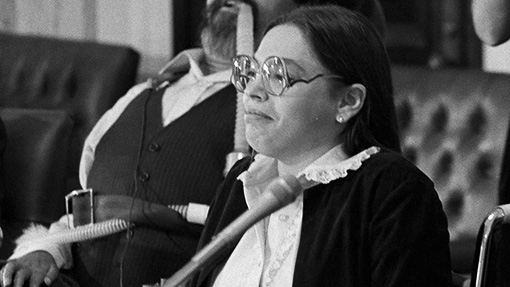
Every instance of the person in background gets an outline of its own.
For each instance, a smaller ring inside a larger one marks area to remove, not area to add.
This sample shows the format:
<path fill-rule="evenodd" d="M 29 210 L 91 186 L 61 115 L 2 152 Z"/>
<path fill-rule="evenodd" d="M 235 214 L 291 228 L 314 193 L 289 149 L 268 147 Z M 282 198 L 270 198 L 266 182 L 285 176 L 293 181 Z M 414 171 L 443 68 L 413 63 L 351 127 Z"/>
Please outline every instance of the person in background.
<path fill-rule="evenodd" d="M 451 287 L 449 240 L 446 216 L 431 180 L 401 155 L 394 104 L 390 66 L 384 45 L 371 23 L 360 14 L 337 6 L 300 7 L 280 17 L 270 24 L 255 55 L 238 55 L 233 61 L 232 81 L 243 97 L 245 111 L 246 137 L 255 154 L 240 161 L 230 170 L 214 201 L 198 248 L 206 247 L 213 237 L 261 199 L 274 182 L 283 179 L 290 186 L 301 185 L 305 190 L 293 202 L 260 221 L 246 231 L 240 239 L 227 247 L 219 263 L 206 265 L 192 281 L 191 286 L 238 287 L 276 286 L 409 287 Z"/>
<path fill-rule="evenodd" d="M 128 215 L 127 222 L 136 224 L 124 232 L 71 245 L 47 242 L 36 244 L 31 239 L 66 230 L 69 222 L 78 226 L 77 218 L 88 218 L 74 211 L 74 220 L 64 217 L 47 230 L 39 226 L 27 230 L 18 240 L 18 247 L 2 271 L 3 286 L 21 286 L 28 281 L 32 287 L 43 284 L 54 286 L 139 286 L 159 282 L 160 278 L 167 278 L 187 262 L 195 252 L 202 227 L 196 223 L 204 220 L 203 216 L 219 185 L 224 178 L 225 158 L 234 148 L 234 135 L 237 97 L 235 89 L 230 83 L 230 61 L 236 54 L 236 30 L 240 1 L 213 0 L 208 3 L 201 35 L 202 47 L 185 51 L 176 56 L 163 70 L 168 78 L 135 86 L 101 118 L 86 140 L 80 166 L 80 181 L 84 189 L 91 188 L 98 192 L 98 196 L 107 200 L 121 200 L 119 213 L 114 212 L 106 207 L 100 211 L 110 212 L 110 219 L 121 213 Z M 342 5 L 350 9 L 362 11 L 379 24 L 380 32 L 384 33 L 383 16 L 377 0 L 323 0 L 319 1 L 293 0 L 253 0 L 244 2 L 253 12 L 253 40 L 255 47 L 260 41 L 262 32 L 269 21 L 302 5 L 328 3 Z M 188 208 L 177 231 L 156 221 L 169 221 L 147 219 L 147 206 L 164 208 L 170 205 Z M 140 215 L 138 223 L 134 215 Z"/>
<path fill-rule="evenodd" d="M 471 10 L 474 27 L 477 35 L 483 43 L 492 46 L 500 45 L 510 39 L 510 1 L 506 0 L 472 0 Z"/>

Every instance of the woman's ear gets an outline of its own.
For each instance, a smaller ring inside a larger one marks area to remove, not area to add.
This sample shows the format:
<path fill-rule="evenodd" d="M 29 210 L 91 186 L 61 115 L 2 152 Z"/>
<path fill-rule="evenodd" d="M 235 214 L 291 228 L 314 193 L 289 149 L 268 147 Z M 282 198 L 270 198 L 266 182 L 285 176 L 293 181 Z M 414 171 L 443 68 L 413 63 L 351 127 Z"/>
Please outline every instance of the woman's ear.
<path fill-rule="evenodd" d="M 346 92 L 344 89 L 344 95 L 340 100 L 338 104 L 337 121 L 342 122 L 346 122 L 353 117 L 360 111 L 363 106 L 366 96 L 366 88 L 361 84 L 356 83 L 350 86 L 348 86 Z"/>

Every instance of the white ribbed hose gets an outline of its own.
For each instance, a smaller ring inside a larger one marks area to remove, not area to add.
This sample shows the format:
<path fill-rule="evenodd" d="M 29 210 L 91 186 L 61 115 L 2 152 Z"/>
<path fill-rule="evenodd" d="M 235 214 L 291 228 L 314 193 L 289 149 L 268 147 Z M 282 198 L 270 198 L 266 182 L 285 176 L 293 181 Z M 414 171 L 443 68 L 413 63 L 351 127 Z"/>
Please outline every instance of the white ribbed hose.
<path fill-rule="evenodd" d="M 49 233 L 46 235 L 33 240 L 35 242 L 41 241 L 47 243 L 61 244 L 77 242 L 84 241 L 109 235 L 128 229 L 129 225 L 125 220 L 119 219 L 113 219 L 90 225 L 85 225 L 70 229 L 54 233 Z"/>
<path fill-rule="evenodd" d="M 236 4 L 239 9 L 237 21 L 236 48 L 236 53 L 239 55 L 253 55 L 254 49 L 254 41 L 253 32 L 254 28 L 253 23 L 253 18 L 251 6 L 242 2 L 237 2 Z M 236 161 L 248 155 L 249 155 L 249 146 L 246 140 L 245 132 L 244 113 L 244 108 L 242 100 L 242 93 L 237 93 L 236 115 L 234 139 L 234 149 L 231 153 L 227 155 L 224 173 L 226 175 Z"/>

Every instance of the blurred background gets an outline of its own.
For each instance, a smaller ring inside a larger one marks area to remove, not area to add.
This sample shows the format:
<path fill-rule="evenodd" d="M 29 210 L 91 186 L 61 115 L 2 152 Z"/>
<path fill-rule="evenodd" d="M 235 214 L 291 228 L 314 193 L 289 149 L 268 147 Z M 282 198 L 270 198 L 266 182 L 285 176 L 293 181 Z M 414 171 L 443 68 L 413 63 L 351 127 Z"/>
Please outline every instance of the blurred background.
<path fill-rule="evenodd" d="M 14 0 L 0 0 L 0 30 L 23 34 L 34 34 L 128 45 L 139 51 L 142 57 L 139 69 L 139 79 L 158 72 L 165 62 L 178 52 L 189 47 L 197 46 L 197 31 L 200 24 L 200 16 L 206 0 Z M 381 0 L 387 18 L 388 28 L 386 40 L 391 59 L 394 63 L 416 65 L 427 65 L 435 68 L 448 66 L 478 68 L 488 71 L 510 72 L 510 43 L 494 48 L 483 45 L 475 36 L 470 16 L 470 1 L 462 0 Z"/>
<path fill-rule="evenodd" d="M 448 217 L 450 230 L 453 271 L 467 276 L 472 270 L 477 232 L 484 217 L 496 204 L 510 204 L 510 139 L 508 135 L 510 102 L 510 42 L 494 47 L 485 46 L 475 35 L 470 10 L 471 0 L 380 0 L 386 17 L 387 29 L 385 40 L 391 61 L 396 64 L 393 70 L 398 115 L 403 134 L 404 154 L 433 178 Z M 83 140 L 102 113 L 107 109 L 135 83 L 153 76 L 176 54 L 185 49 L 199 46 L 198 33 L 206 0 L 0 0 L 0 31 L 23 35 L 34 35 L 82 41 L 128 46 L 136 50 L 89 45 L 90 54 L 85 54 L 68 42 L 59 50 L 48 44 L 38 53 L 24 57 L 37 49 L 41 42 L 12 41 L 15 45 L 0 51 L 2 68 L 7 76 L 0 84 L 0 115 L 6 123 L 8 137 L 15 138 L 5 151 L 11 162 L 20 162 L 19 158 L 26 158 L 26 167 L 38 166 L 30 155 L 47 155 L 40 162 L 66 169 L 67 157 L 54 162 L 54 154 L 68 156 L 63 150 L 72 134 L 75 145 L 69 159 L 74 159 L 72 168 L 67 169 L 77 183 L 78 163 Z M 50 218 L 45 207 L 49 202 L 54 207 L 71 189 L 50 177 L 41 177 L 41 181 L 59 184 L 58 192 L 39 192 L 37 180 L 33 182 L 33 192 L 25 188 L 13 189 L 3 202 L 0 190 L 0 203 L 14 210 L 28 210 L 32 217 L 26 218 L 13 211 L 16 220 L 50 223 L 63 213 L 56 208 Z M 46 131 L 38 127 L 42 123 L 51 131 L 59 131 L 50 138 L 63 145 L 47 145 L 48 152 L 40 152 L 39 146 L 30 143 L 45 143 L 34 135 L 46 137 Z M 510 274 L 508 259 L 510 245 L 505 242 L 494 263 L 502 262 L 500 274 Z M 58 117 L 49 114 L 47 123 L 38 119 L 28 121 L 34 111 L 42 108 L 59 108 Z M 0 255 L 11 254 L 14 239 L 19 235 L 4 228 L 6 251 Z M 10 168 L 12 174 L 18 173 L 24 184 L 31 175 L 23 175 L 15 169 Z M 510 278 L 501 279 L 491 274 L 495 281 L 507 280 L 500 286 L 510 286 Z M 42 207 L 34 211 L 23 207 L 32 204 Z M 77 80 L 80 74 L 87 79 L 96 77 L 95 81 Z M 100 68 L 103 61 L 115 68 Z M 28 194 L 26 203 L 20 194 Z M 461 286 L 465 278 L 461 277 L 457 286 Z M 33 146 L 33 153 L 23 150 Z M 48 194 L 52 194 L 55 201 L 48 200 Z M 50 174 L 59 174 L 48 168 Z M 113 82 L 124 86 L 111 86 Z M 90 61 L 93 55 L 97 62 Z M 126 55 L 119 57 L 119 51 Z M 141 57 L 138 65 L 138 52 Z"/>

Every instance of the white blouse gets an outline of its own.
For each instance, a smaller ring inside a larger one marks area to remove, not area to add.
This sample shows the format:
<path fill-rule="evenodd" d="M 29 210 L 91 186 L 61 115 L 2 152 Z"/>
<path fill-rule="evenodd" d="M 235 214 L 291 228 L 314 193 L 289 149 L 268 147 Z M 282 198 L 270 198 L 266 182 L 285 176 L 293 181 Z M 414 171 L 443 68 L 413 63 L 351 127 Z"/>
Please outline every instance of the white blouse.
<path fill-rule="evenodd" d="M 303 211 L 303 198 L 302 193 L 294 202 L 279 210 L 262 220 L 254 226 L 246 231 L 214 283 L 214 287 L 241 287 L 276 286 L 281 287 L 292 286 L 294 269 L 300 239 Z M 379 147 L 372 147 L 350 158 L 343 151 L 340 144 L 329 151 L 302 171 L 296 175 L 305 189 L 321 183 L 325 184 L 347 175 L 347 170 L 357 170 L 363 161 L 379 151 Z M 277 160 L 263 155 L 256 155 L 255 160 L 248 170 L 239 175 L 238 179 L 243 182 L 245 198 L 248 208 L 252 207 L 260 195 L 272 181 L 279 176 L 277 169 Z"/>

